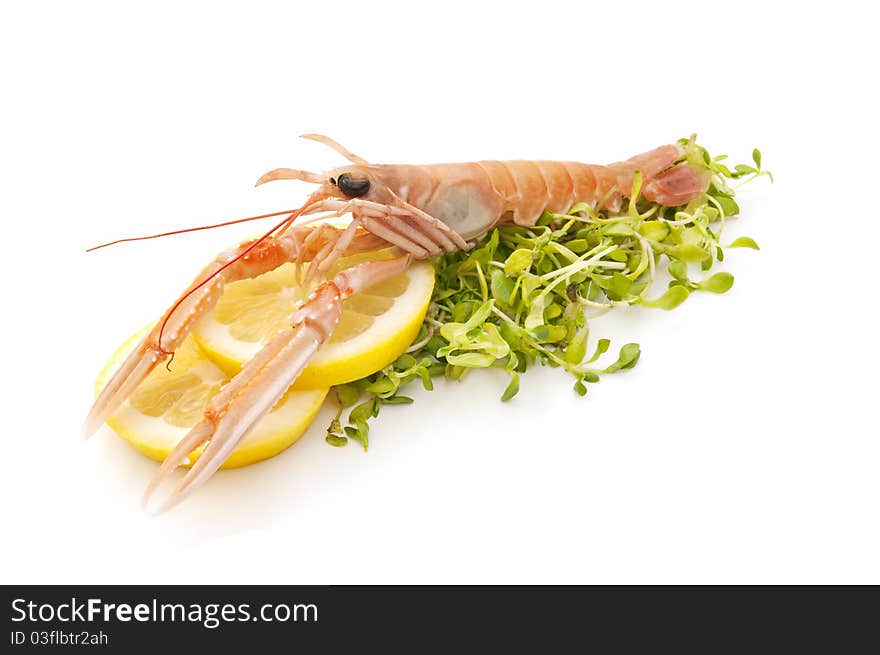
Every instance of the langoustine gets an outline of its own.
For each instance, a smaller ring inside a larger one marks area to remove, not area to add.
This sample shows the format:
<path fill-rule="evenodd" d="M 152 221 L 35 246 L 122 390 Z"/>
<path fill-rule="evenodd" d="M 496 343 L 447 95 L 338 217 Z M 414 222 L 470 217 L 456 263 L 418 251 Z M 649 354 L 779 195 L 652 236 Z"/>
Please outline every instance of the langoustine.
<path fill-rule="evenodd" d="M 406 270 L 412 261 L 468 248 L 495 227 L 508 222 L 532 227 L 545 211 L 562 212 L 581 202 L 595 209 L 617 211 L 630 192 L 637 171 L 641 176 L 641 194 L 648 200 L 664 206 L 684 205 L 707 191 L 709 173 L 690 160 L 679 145 L 666 145 L 609 166 L 547 161 L 484 161 L 468 163 L 423 165 L 375 165 L 357 156 L 326 136 L 305 135 L 334 149 L 351 163 L 322 175 L 292 168 L 275 169 L 261 177 L 257 184 L 291 178 L 321 185 L 297 208 L 266 233 L 218 256 L 198 276 L 116 372 L 96 400 L 83 429 L 89 436 L 130 396 L 151 370 L 171 356 L 199 319 L 212 310 L 227 283 L 267 273 L 286 262 L 308 263 L 308 278 L 327 271 L 340 256 L 391 247 L 399 251 L 393 259 L 367 262 L 347 269 L 320 285 L 290 318 L 290 326 L 275 335 L 209 403 L 201 420 L 181 441 L 161 465 L 144 496 L 145 506 L 170 472 L 187 461 L 194 450 L 209 441 L 201 457 L 157 509 L 162 511 L 181 501 L 213 475 L 262 416 L 266 414 L 296 380 L 320 346 L 330 338 L 342 313 L 342 300 Z M 349 226 L 340 228 L 324 223 L 304 226 L 298 217 L 351 214 Z"/>

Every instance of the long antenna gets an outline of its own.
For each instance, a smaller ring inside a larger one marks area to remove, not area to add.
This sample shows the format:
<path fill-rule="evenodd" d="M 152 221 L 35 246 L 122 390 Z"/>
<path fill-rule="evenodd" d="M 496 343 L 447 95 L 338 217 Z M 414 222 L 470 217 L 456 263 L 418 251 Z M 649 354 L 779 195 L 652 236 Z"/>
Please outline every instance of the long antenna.
<path fill-rule="evenodd" d="M 90 252 L 121 243 L 153 239 L 173 235 L 217 228 L 261 219 L 289 214 L 296 210 L 291 209 L 276 212 L 250 217 L 228 221 L 210 225 L 189 228 L 165 232 L 147 236 L 124 238 L 87 248 L 85 252 Z"/>

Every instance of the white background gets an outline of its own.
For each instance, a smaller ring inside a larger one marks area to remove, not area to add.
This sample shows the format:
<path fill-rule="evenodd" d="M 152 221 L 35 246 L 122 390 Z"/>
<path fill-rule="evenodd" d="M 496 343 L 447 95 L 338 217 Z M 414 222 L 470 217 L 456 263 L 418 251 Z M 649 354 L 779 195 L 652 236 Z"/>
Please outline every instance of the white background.
<path fill-rule="evenodd" d="M 585 583 L 879 583 L 876 272 L 878 254 L 876 40 L 870 20 L 849 3 L 673 3 L 352 3 L 321 3 L 94 3 L 4 3 L 0 16 L 0 213 L 3 235 L 0 581 L 136 583 L 578 582 Z M 325 446 L 326 410 L 297 445 L 269 462 L 218 476 L 178 510 L 153 520 L 140 514 L 139 497 L 156 467 L 103 428 L 89 443 L 79 438 L 94 376 L 120 340 L 156 316 L 216 251 L 254 232 L 249 225 L 83 254 L 84 247 L 107 240 L 296 206 L 309 189 L 298 182 L 252 188 L 258 175 L 276 166 L 324 169 L 341 161 L 325 148 L 296 139 L 301 132 L 328 133 L 372 161 L 418 162 L 488 158 L 546 158 L 612 162 L 696 131 L 709 148 L 744 162 L 758 145 L 777 182 L 759 181 L 741 193 L 743 216 L 730 231 L 755 237 L 763 249 L 729 251 L 724 267 L 737 275 L 727 296 L 696 295 L 674 313 L 634 308 L 595 321 L 592 335 L 642 343 L 638 368 L 606 379 L 581 400 L 559 370 L 530 371 L 515 402 L 500 404 L 503 375 L 482 374 L 417 395 L 416 405 L 386 410 L 373 427 L 371 452 Z"/>

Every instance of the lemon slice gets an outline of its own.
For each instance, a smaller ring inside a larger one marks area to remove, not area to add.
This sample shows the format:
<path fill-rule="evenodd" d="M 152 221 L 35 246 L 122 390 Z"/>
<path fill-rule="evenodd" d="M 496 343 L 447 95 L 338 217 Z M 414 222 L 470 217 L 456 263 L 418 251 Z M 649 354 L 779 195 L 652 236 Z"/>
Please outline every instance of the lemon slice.
<path fill-rule="evenodd" d="M 419 263 L 397 276 L 344 300 L 344 311 L 331 339 L 321 347 L 294 385 L 296 389 L 324 388 L 358 379 L 376 372 L 396 360 L 415 339 L 427 311 L 434 285 L 434 269 L 430 263 Z M 264 343 L 281 329 L 289 325 L 289 317 L 322 280 L 315 280 L 305 286 L 298 284 L 295 264 L 287 264 L 253 279 L 238 281 L 228 285 L 213 311 L 197 324 L 194 336 L 208 357 L 231 376 L 258 352 Z M 341 259 L 328 271 L 328 280 L 338 271 L 366 260 L 391 256 L 386 252 Z"/>
<path fill-rule="evenodd" d="M 202 419 L 204 409 L 211 398 L 229 378 L 220 368 L 207 359 L 192 337 L 188 337 L 178 348 L 168 370 L 163 364 L 155 368 L 132 395 L 107 422 L 116 433 L 145 455 L 161 462 L 195 424 Z M 221 467 L 232 468 L 248 465 L 276 455 L 294 443 L 308 427 L 321 405 L 327 393 L 326 388 L 303 391 L 289 391 L 255 427 Z M 96 379 L 95 394 L 99 393 L 115 370 L 143 338 L 148 327 L 125 341 L 115 352 Z M 191 455 L 191 465 L 202 452 L 203 446 Z"/>

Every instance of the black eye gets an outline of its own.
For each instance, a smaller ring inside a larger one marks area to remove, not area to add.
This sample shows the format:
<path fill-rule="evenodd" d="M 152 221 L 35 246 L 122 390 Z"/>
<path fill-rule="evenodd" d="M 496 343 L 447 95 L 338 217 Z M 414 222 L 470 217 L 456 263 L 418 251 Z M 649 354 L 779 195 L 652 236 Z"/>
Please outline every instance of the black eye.
<path fill-rule="evenodd" d="M 370 183 L 368 179 L 353 179 L 347 174 L 340 174 L 337 180 L 337 186 L 347 197 L 354 198 L 359 197 L 367 193 L 370 187 Z"/>

